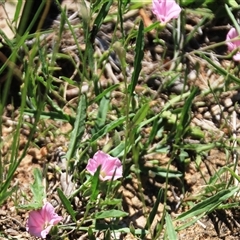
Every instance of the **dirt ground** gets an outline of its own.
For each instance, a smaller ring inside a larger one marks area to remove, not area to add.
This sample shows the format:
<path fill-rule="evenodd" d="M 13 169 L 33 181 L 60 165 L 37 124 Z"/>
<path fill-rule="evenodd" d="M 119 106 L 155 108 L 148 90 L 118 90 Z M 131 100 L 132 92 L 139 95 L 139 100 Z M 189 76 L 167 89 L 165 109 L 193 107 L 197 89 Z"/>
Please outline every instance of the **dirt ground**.
<path fill-rule="evenodd" d="M 35 239 L 26 232 L 26 220 L 28 216 L 27 211 L 16 208 L 15 201 L 25 202 L 24 195 L 29 193 L 29 183 L 33 182 L 32 170 L 37 167 L 43 169 L 48 198 L 55 207 L 57 212 L 63 214 L 65 224 L 69 223 L 68 215 L 62 210 L 62 206 L 55 189 L 60 186 L 67 191 L 67 186 L 61 180 L 61 176 L 54 171 L 56 165 L 59 166 L 59 154 L 66 149 L 69 141 L 70 124 L 51 120 L 40 120 L 34 142 L 30 147 L 15 174 L 13 185 L 17 185 L 19 189 L 7 202 L 0 207 L 0 239 Z M 217 99 L 210 93 L 198 96 L 193 102 L 191 125 L 199 127 L 205 134 L 202 140 L 188 139 L 188 141 L 195 141 L 210 143 L 217 140 L 227 142 L 234 132 L 232 121 L 236 122 L 237 127 L 240 122 L 239 115 L 240 111 L 234 107 L 240 98 L 237 88 L 233 88 L 218 94 Z M 227 161 L 232 161 L 232 156 L 228 156 L 221 148 L 213 148 L 201 161 L 198 170 L 193 160 L 186 166 L 184 179 L 185 195 L 181 192 L 182 184 L 180 179 L 171 179 L 167 188 L 167 192 L 169 212 L 173 218 L 185 211 L 190 207 L 186 203 L 188 199 L 197 195 L 205 185 L 204 179 L 208 180 L 219 168 L 225 165 Z M 166 189 L 165 181 L 161 178 L 151 177 L 147 174 L 141 174 L 141 186 L 133 173 L 132 178 L 124 180 L 120 192 L 122 196 L 124 210 L 129 213 L 129 217 L 123 220 L 123 227 L 131 224 L 137 228 L 144 228 L 147 216 L 155 203 L 158 192 L 160 188 Z M 240 210 L 227 210 L 215 211 L 188 228 L 178 232 L 178 239 L 211 240 L 223 239 L 228 240 L 240 240 Z M 136 88 L 136 93 L 149 95 L 153 97 L 152 110 L 158 112 L 168 101 L 171 94 L 180 94 L 185 86 L 180 80 L 168 89 L 159 93 L 159 87 L 162 83 L 152 77 L 160 72 L 159 63 L 163 50 L 160 46 L 151 42 L 151 36 L 146 36 L 145 43 L 143 66 L 139 83 Z M 189 65 L 189 71 L 187 87 L 196 86 L 203 92 L 215 87 L 224 85 L 224 78 L 216 74 L 203 59 L 190 55 L 183 65 Z M 5 109 L 3 119 L 2 134 L 1 138 L 4 143 L 1 154 L 6 160 L 10 153 L 10 149 L 19 115 L 16 105 L 8 104 Z M 210 43 L 224 40 L 227 30 L 227 24 L 223 20 L 221 27 L 216 30 L 214 23 L 208 25 L 203 31 L 204 36 L 198 35 L 193 40 L 188 47 L 192 49 L 195 44 L 203 47 Z M 122 81 L 121 71 L 112 71 L 112 64 L 100 81 L 102 85 L 114 84 Z M 133 19 L 140 17 L 145 21 L 152 18 L 150 11 L 147 9 L 143 11 L 132 11 L 125 20 L 126 29 L 131 29 Z M 158 160 L 161 167 L 167 166 L 170 158 L 167 154 L 153 153 L 144 156 L 145 166 L 152 160 Z M 99 34 L 99 39 L 112 38 L 113 23 L 109 22 L 103 25 Z M 22 126 L 21 133 L 21 139 L 19 147 L 19 154 L 21 154 L 23 147 L 26 143 L 30 129 L 27 124 Z M 73 39 L 69 39 L 69 33 L 67 29 L 62 40 L 60 51 L 74 45 Z M 76 103 L 77 89 L 69 88 L 66 92 L 66 102 Z M 169 43 L 170 50 L 166 60 L 171 59 L 171 47 L 173 50 L 173 44 L 168 29 L 160 36 Z M 74 76 L 74 69 L 65 69 L 66 62 L 57 62 L 62 69 L 59 75 Z M 120 89 L 116 89 L 112 97 L 112 104 L 119 105 L 121 98 Z M 164 205 L 160 203 L 158 209 L 158 214 L 154 220 L 152 230 L 161 219 Z M 83 232 L 69 234 L 68 239 L 87 239 Z M 63 1 L 71 11 L 76 11 L 79 6 L 69 1 Z M 186 29 L 192 29 L 199 18 L 190 16 L 191 22 L 186 25 Z M 134 59 L 133 52 L 129 51 L 126 56 L 131 69 Z M 229 60 L 215 61 L 223 66 L 234 64 Z M 122 234 L 118 239 L 136 239 L 130 234 Z M 182 170 L 176 163 L 172 163 L 170 168 L 176 170 Z M 86 84 L 82 90 L 91 92 L 91 87 Z M 83 44 L 83 39 L 78 29 L 79 44 Z M 145 207 L 142 202 L 141 192 L 143 192 L 146 205 Z M 82 203 L 78 200 L 77 206 L 83 211 Z M 224 53 L 226 47 L 215 51 Z M 30 117 L 26 117 L 26 123 L 33 121 Z M 201 65 L 197 74 L 196 65 Z M 69 113 L 67 106 L 64 112 Z M 73 50 L 70 54 L 77 55 Z M 101 53 L 101 48 L 97 46 L 96 51 L 100 49 Z M 111 11 L 117 11 L 114 7 Z M 80 19 L 76 17 L 76 23 Z M 222 106 L 223 112 L 218 106 Z M 148 235 L 145 239 L 151 239 Z M 179 101 L 180 105 L 185 103 Z M 43 137 L 42 132 L 46 132 Z"/>

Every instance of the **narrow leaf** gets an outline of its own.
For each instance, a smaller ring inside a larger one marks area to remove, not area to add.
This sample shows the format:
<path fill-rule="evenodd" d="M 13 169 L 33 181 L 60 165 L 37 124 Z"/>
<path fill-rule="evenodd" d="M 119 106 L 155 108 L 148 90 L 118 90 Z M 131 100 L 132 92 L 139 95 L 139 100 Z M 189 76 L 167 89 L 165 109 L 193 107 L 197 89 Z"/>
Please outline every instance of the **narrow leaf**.
<path fill-rule="evenodd" d="M 33 194 L 33 199 L 35 203 L 39 205 L 37 208 L 39 208 L 41 207 L 43 203 L 43 199 L 47 197 L 46 196 L 42 182 L 42 175 L 41 171 L 37 168 L 35 168 L 33 172 L 34 178 L 34 183 L 30 185 L 30 188 Z"/>
<path fill-rule="evenodd" d="M 97 120 L 96 120 L 94 128 L 95 128 L 95 131 L 97 131 L 104 126 L 106 120 L 107 114 L 109 107 L 109 103 L 110 101 L 109 96 L 110 98 L 110 93 L 108 92 L 101 100 L 99 107 L 98 113 L 97 116 Z"/>
<path fill-rule="evenodd" d="M 134 70 L 132 77 L 131 84 L 128 86 L 130 87 L 129 90 L 130 95 L 132 95 L 135 89 L 135 87 L 137 84 L 139 75 L 141 70 L 142 64 L 141 62 L 143 58 L 144 54 L 144 30 L 143 23 L 144 22 L 140 21 L 140 25 L 139 25 L 137 38 L 135 52 Z"/>
<path fill-rule="evenodd" d="M 171 217 L 170 216 L 167 212 L 165 217 L 166 225 L 166 231 L 168 238 L 168 239 L 172 240 L 170 239 L 178 239 L 177 234 L 174 228 Z"/>
<path fill-rule="evenodd" d="M 186 130 L 186 129 L 190 123 L 191 119 L 191 108 L 193 100 L 197 94 L 198 90 L 198 88 L 194 88 L 185 102 L 184 106 L 182 109 L 182 110 L 179 123 L 177 123 L 176 137 L 175 138 L 176 144 L 179 143 L 179 142 L 181 138 L 184 134 Z"/>
<path fill-rule="evenodd" d="M 177 217 L 177 220 L 185 220 L 189 218 L 195 217 L 199 215 L 204 213 L 208 213 L 212 211 L 218 207 L 222 202 L 227 200 L 230 197 L 234 195 L 234 193 L 238 191 L 238 188 L 234 187 L 230 189 L 225 189 L 219 192 L 213 196 L 206 199 L 202 201 L 194 206 L 189 210 L 181 214 Z"/>
<path fill-rule="evenodd" d="M 127 215 L 129 214 L 123 211 L 117 210 L 112 209 L 114 210 L 110 210 L 97 213 L 94 215 L 94 219 L 98 219 L 113 218 L 117 218 L 129 216 Z"/>
<path fill-rule="evenodd" d="M 96 140 L 104 135 L 117 127 L 122 124 L 123 124 L 126 118 L 127 117 L 123 116 L 118 119 L 114 121 L 113 121 L 102 128 L 95 134 L 92 137 L 91 142 L 97 141 Z"/>
<path fill-rule="evenodd" d="M 93 26 L 95 26 L 95 29 L 93 33 L 92 31 L 92 34 L 91 39 L 95 39 L 95 35 L 96 35 L 99 29 L 108 13 L 110 8 L 112 5 L 113 0 L 112 0 L 105 2 L 102 6 L 97 16 L 94 21 Z"/>
<path fill-rule="evenodd" d="M 70 215 L 72 219 L 76 222 L 76 213 L 73 209 L 70 202 L 61 190 L 62 189 L 57 188 L 58 195 L 61 200 L 62 203 Z"/>
<path fill-rule="evenodd" d="M 99 178 L 101 166 L 99 166 L 96 172 L 95 171 L 93 178 L 92 176 L 91 192 L 91 201 L 92 201 L 96 200 L 99 192 Z"/>
<path fill-rule="evenodd" d="M 147 220 L 147 222 L 145 226 L 145 229 L 148 229 L 152 224 L 154 219 L 157 214 L 157 212 L 160 202 L 162 198 L 163 193 L 163 189 L 161 187 L 158 192 L 157 198 Z"/>
<path fill-rule="evenodd" d="M 135 126 L 141 123 L 145 118 L 148 112 L 149 108 L 149 103 L 147 103 L 143 105 L 137 112 L 132 121 L 133 127 L 135 124 Z"/>
<path fill-rule="evenodd" d="M 83 93 L 83 95 L 81 95 L 80 101 L 78 106 L 76 119 L 75 121 L 73 130 L 71 134 L 69 146 L 68 150 L 66 154 L 66 157 L 68 160 L 72 158 L 74 155 L 79 143 L 80 143 L 81 138 L 84 133 L 85 128 L 86 110 L 86 105 L 87 105 L 86 101 L 86 97 Z"/>

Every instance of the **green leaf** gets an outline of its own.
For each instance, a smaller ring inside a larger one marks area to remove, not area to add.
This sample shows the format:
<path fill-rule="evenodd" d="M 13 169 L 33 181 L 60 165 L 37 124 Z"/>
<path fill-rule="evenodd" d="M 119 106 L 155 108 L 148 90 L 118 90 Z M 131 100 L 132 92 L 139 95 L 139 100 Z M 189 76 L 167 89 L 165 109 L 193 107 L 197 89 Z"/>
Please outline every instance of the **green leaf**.
<path fill-rule="evenodd" d="M 96 240 L 95 234 L 94 234 L 92 229 L 90 226 L 88 229 L 88 236 L 89 240 Z"/>
<path fill-rule="evenodd" d="M 225 4 L 225 7 L 228 14 L 234 25 L 234 26 L 236 29 L 238 33 L 239 35 L 240 33 L 240 27 L 238 23 L 231 10 L 228 6 L 229 5 Z M 237 5 L 238 7 L 238 4 Z"/>
<path fill-rule="evenodd" d="M 46 195 L 42 182 L 42 175 L 41 171 L 37 168 L 35 168 L 33 172 L 34 177 L 34 181 L 33 184 L 30 185 L 30 189 L 33 195 L 33 200 L 31 203 L 23 205 L 18 205 L 17 207 L 21 209 L 25 209 L 30 210 L 40 209 L 43 205 L 44 199 L 46 199 Z"/>
<path fill-rule="evenodd" d="M 80 100 L 78 106 L 76 119 L 75 121 L 73 130 L 70 137 L 70 141 L 68 150 L 66 154 L 67 161 L 68 160 L 70 160 L 74 155 L 78 146 L 80 143 L 81 137 L 83 136 L 85 128 L 86 111 L 87 103 L 86 97 L 83 93 L 83 95 L 81 95 Z"/>
<path fill-rule="evenodd" d="M 109 103 L 110 101 L 109 96 L 110 98 L 110 92 L 108 92 L 101 100 L 100 105 L 99 103 L 99 108 L 97 116 L 97 120 L 95 122 L 94 127 L 95 131 L 93 132 L 96 132 L 104 126 L 105 124 L 106 119 L 109 107 Z"/>
<path fill-rule="evenodd" d="M 95 29 L 93 33 L 92 31 L 92 34 L 91 39 L 95 39 L 95 36 L 103 22 L 108 13 L 111 6 L 113 2 L 113 0 L 110 0 L 102 4 L 102 6 L 97 16 L 94 21 L 93 26 L 95 26 Z"/>
<path fill-rule="evenodd" d="M 0 187 L 0 207 L 4 202 L 5 201 L 10 197 L 12 196 L 15 191 L 17 191 L 17 186 L 15 186 L 8 191 L 3 191 L 1 184 Z"/>
<path fill-rule="evenodd" d="M 224 169 L 228 170 L 234 178 L 236 178 L 239 183 L 240 181 L 240 176 L 235 173 L 232 169 L 228 167 L 224 167 Z M 239 188 L 239 190 L 240 190 L 240 189 Z"/>
<path fill-rule="evenodd" d="M 144 172 L 148 172 L 150 170 L 158 176 L 165 178 L 168 176 L 168 178 L 175 178 L 182 177 L 183 174 L 179 171 L 171 170 L 172 169 L 163 168 L 156 166 L 152 167 L 143 167 L 142 171 Z"/>
<path fill-rule="evenodd" d="M 198 88 L 194 88 L 185 102 L 184 106 L 182 109 L 179 124 L 178 122 L 176 128 L 176 132 L 175 141 L 177 145 L 181 139 L 186 131 L 188 126 L 189 126 L 191 119 L 191 108 L 193 100 L 197 94 L 198 92 Z"/>
<path fill-rule="evenodd" d="M 113 121 L 105 126 L 92 136 L 91 141 L 92 142 L 96 141 L 99 138 L 106 134 L 120 125 L 123 124 L 126 119 L 126 117 L 124 116 L 118 119 L 114 121 Z M 132 116 L 131 113 L 130 116 Z"/>
<path fill-rule="evenodd" d="M 173 240 L 178 239 L 177 234 L 175 230 L 173 225 L 172 220 L 169 214 L 166 212 L 165 220 L 166 222 L 166 234 L 167 232 L 168 239 Z"/>
<path fill-rule="evenodd" d="M 237 84 L 240 84 L 240 79 L 234 75 L 229 73 L 229 71 L 227 71 L 223 68 L 217 64 L 209 58 L 203 54 L 199 53 L 200 56 L 209 63 L 217 70 L 219 74 L 224 76 L 231 80 Z M 239 26 L 239 30 L 240 32 L 240 28 Z"/>
<path fill-rule="evenodd" d="M 130 95 L 132 95 L 135 89 L 135 87 L 137 84 L 139 75 L 141 70 L 142 64 L 142 62 L 141 64 L 144 54 L 144 28 L 143 23 L 144 22 L 140 21 L 136 43 L 135 52 L 134 68 L 134 70 L 132 76 L 131 83 L 129 86 L 129 91 Z"/>
<path fill-rule="evenodd" d="M 225 189 L 220 191 L 214 195 L 202 201 L 194 206 L 189 210 L 181 214 L 177 217 L 177 220 L 179 220 L 183 221 L 193 217 L 195 217 L 199 215 L 209 213 L 218 208 L 220 204 L 227 200 L 231 197 L 239 190 L 238 187 L 233 187 L 229 189 Z"/>
<path fill-rule="evenodd" d="M 119 87 L 119 84 L 115 84 L 117 85 L 113 85 L 103 91 L 98 95 L 94 98 L 93 102 L 97 102 L 102 98 L 108 93 L 113 91 L 114 90 Z M 91 104 L 91 103 L 92 102 L 88 103 Z"/>
<path fill-rule="evenodd" d="M 50 119 L 60 121 L 69 122 L 71 124 L 72 122 L 73 124 L 75 119 L 73 117 L 66 114 L 62 112 L 62 110 L 58 111 L 44 112 L 41 112 L 40 119 Z M 23 112 L 28 115 L 33 116 L 35 115 L 37 111 L 35 110 L 34 110 L 27 109 Z"/>
<path fill-rule="evenodd" d="M 141 123 L 142 123 L 142 122 L 145 118 L 148 112 L 149 108 L 149 103 L 147 103 L 143 105 L 137 112 L 132 121 L 132 125 L 135 126 Z"/>
<path fill-rule="evenodd" d="M 157 214 L 158 208 L 160 203 L 162 199 L 163 194 L 163 190 L 161 187 L 158 192 L 157 198 L 147 220 L 147 222 L 145 226 L 145 229 L 148 229 L 152 224 L 154 219 Z"/>
<path fill-rule="evenodd" d="M 207 144 L 185 144 L 184 147 L 185 150 L 192 150 L 196 152 L 196 153 L 200 153 L 205 151 L 209 151 L 209 150 L 214 148 L 215 146 L 216 148 L 216 144 L 214 143 L 211 143 Z"/>
<path fill-rule="evenodd" d="M 91 192 L 91 198 L 90 196 L 91 201 L 95 201 L 97 198 L 99 191 L 99 180 L 100 182 L 99 178 L 101 166 L 100 165 L 97 169 L 96 173 L 95 171 L 93 178 L 92 176 Z"/>
<path fill-rule="evenodd" d="M 238 8 L 239 6 L 239 4 L 234 0 L 227 0 L 227 2 L 230 6 L 234 8 Z"/>
<path fill-rule="evenodd" d="M 122 203 L 122 199 L 107 199 L 102 201 L 101 200 L 101 205 L 114 205 L 115 206 Z"/>
<path fill-rule="evenodd" d="M 46 195 L 42 182 L 42 175 L 41 171 L 37 168 L 35 168 L 33 172 L 34 177 L 34 181 L 33 184 L 30 185 L 30 188 L 33 194 L 33 201 L 38 205 L 37 209 L 38 208 L 42 207 L 43 203 L 43 201 L 46 197 Z"/>
<path fill-rule="evenodd" d="M 124 217 L 128 216 L 128 213 L 124 212 L 125 211 L 117 210 L 113 209 L 113 210 L 104 211 L 97 213 L 93 216 L 94 219 L 98 219 L 113 218 L 117 218 Z"/>
<path fill-rule="evenodd" d="M 76 222 L 76 213 L 73 209 L 70 202 L 66 196 L 64 194 L 58 187 L 57 189 L 58 195 L 61 200 L 62 204 L 63 204 L 67 211 L 70 215 L 72 219 Z"/>

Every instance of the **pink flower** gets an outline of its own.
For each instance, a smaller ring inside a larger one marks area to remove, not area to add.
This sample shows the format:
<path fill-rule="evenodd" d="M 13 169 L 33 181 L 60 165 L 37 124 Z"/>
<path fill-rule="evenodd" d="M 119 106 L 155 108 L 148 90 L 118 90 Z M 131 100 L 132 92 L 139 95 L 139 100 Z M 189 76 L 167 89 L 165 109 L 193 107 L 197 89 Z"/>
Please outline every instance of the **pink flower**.
<path fill-rule="evenodd" d="M 122 177 L 122 166 L 121 161 L 117 158 L 115 158 L 101 151 L 97 151 L 94 155 L 93 158 L 88 160 L 88 163 L 86 167 L 87 171 L 92 175 L 96 172 L 98 167 L 101 166 L 99 178 L 103 181 L 110 180 L 112 179 L 115 180 Z"/>
<path fill-rule="evenodd" d="M 240 49 L 240 40 L 228 41 L 234 39 L 234 38 L 239 37 L 239 35 L 236 29 L 235 28 L 231 28 L 227 34 L 226 39 L 228 42 L 226 43 L 228 47 L 228 48 L 229 51 L 233 51 L 238 48 Z M 237 52 L 233 57 L 234 60 L 236 61 L 240 61 L 240 52 Z"/>
<path fill-rule="evenodd" d="M 180 6 L 173 0 L 152 0 L 152 11 L 156 16 L 159 21 L 164 24 L 168 22 L 172 19 L 174 18 L 178 18 L 179 14 L 180 14 L 181 10 Z"/>
<path fill-rule="evenodd" d="M 32 235 L 36 237 L 45 238 L 50 231 L 52 227 L 62 220 L 62 217 L 55 213 L 55 210 L 53 206 L 48 202 L 44 204 L 44 206 L 40 209 L 31 211 L 29 214 L 29 218 L 28 219 L 26 228 L 28 232 Z"/>

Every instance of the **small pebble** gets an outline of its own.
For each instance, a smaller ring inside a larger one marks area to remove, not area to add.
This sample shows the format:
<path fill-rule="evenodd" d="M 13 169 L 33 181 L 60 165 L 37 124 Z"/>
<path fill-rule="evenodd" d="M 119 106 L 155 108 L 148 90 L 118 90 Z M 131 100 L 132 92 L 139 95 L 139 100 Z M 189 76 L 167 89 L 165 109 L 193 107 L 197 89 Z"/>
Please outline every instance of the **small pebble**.
<path fill-rule="evenodd" d="M 197 78 L 197 74 L 196 70 L 192 70 L 188 75 L 188 79 L 192 81 L 196 80 Z"/>
<path fill-rule="evenodd" d="M 15 230 L 10 228 L 11 229 L 7 229 L 4 231 L 8 234 L 12 236 L 16 236 L 19 235 L 18 231 Z"/>
<path fill-rule="evenodd" d="M 231 99 L 230 98 L 226 98 L 223 103 L 225 104 L 223 105 L 227 108 L 233 105 L 233 103 Z"/>
<path fill-rule="evenodd" d="M 212 107 L 211 108 L 211 112 L 214 116 L 215 115 L 219 114 L 223 111 L 224 107 L 220 105 L 216 105 Z"/>
<path fill-rule="evenodd" d="M 220 114 L 218 114 L 214 116 L 215 119 L 219 121 L 220 121 L 220 117 L 221 119 Z"/>
<path fill-rule="evenodd" d="M 234 111 L 234 106 L 230 106 L 232 107 L 228 108 L 228 112 L 230 113 Z"/>
<path fill-rule="evenodd" d="M 201 107 L 206 106 L 206 103 L 203 101 L 198 101 L 194 103 L 196 107 Z"/>
<path fill-rule="evenodd" d="M 0 214 L 1 216 L 5 216 L 6 215 L 6 211 L 5 211 L 1 209 L 0 210 Z"/>
<path fill-rule="evenodd" d="M 206 77 L 210 77 L 211 73 L 212 75 L 212 70 L 210 69 L 208 70 L 206 75 L 208 76 Z"/>
<path fill-rule="evenodd" d="M 203 117 L 207 119 L 211 119 L 212 117 L 211 113 L 208 111 L 204 113 Z"/>
<path fill-rule="evenodd" d="M 208 110 L 208 107 L 199 107 L 198 110 L 201 114 L 202 113 Z"/>

